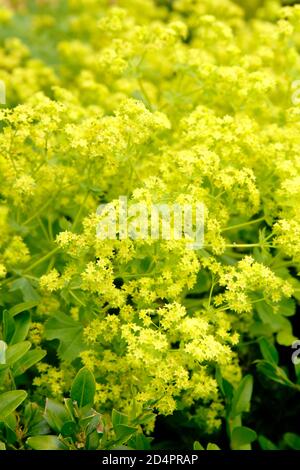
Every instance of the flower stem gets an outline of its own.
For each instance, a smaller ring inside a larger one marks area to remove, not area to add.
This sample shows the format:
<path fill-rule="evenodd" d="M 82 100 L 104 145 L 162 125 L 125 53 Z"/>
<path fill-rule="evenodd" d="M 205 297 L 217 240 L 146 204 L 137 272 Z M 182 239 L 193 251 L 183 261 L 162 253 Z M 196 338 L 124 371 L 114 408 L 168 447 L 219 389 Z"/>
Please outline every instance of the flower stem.
<path fill-rule="evenodd" d="M 242 228 L 253 224 L 258 223 L 265 220 L 265 218 L 264 216 L 257 219 L 235 225 L 227 227 L 223 229 L 222 228 L 222 233 L 223 232 L 236 229 Z"/>

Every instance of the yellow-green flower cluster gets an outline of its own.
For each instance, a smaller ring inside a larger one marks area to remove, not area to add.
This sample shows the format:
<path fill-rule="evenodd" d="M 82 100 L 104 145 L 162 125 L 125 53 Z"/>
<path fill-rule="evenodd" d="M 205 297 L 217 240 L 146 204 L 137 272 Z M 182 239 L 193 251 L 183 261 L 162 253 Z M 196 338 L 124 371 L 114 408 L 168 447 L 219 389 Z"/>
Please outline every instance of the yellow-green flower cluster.
<path fill-rule="evenodd" d="M 121 0 L 115 3 L 102 0 L 69 0 L 67 9 L 61 10 L 58 2 L 41 2 L 41 11 L 20 4 L 20 10 L 0 9 L 0 22 L 6 35 L 0 34 L 0 78 L 6 85 L 7 105 L 0 108 L 0 295 L 15 304 L 14 291 L 38 305 L 30 332 L 31 341 L 39 345 L 44 329 L 40 321 L 62 312 L 69 318 L 68 335 L 57 329 L 58 338 L 65 347 L 58 351 L 62 362 L 56 367 L 45 362 L 38 366 L 40 375 L 33 380 L 40 394 L 63 395 L 76 368 L 82 363 L 94 372 L 97 382 L 96 404 L 100 409 L 127 408 L 132 398 L 142 406 L 151 402 L 162 415 L 197 405 L 194 421 L 207 422 L 207 432 L 214 431 L 224 411 L 214 374 L 217 366 L 235 386 L 241 376 L 235 349 L 240 336 L 258 317 L 257 305 L 264 301 L 274 312 L 282 300 L 300 289 L 287 267 L 300 267 L 300 161 L 300 112 L 292 97 L 294 81 L 300 78 L 300 7 L 281 8 L 278 0 L 256 2 L 225 0 Z M 111 203 L 118 207 L 118 196 L 127 196 L 129 204 L 205 204 L 205 244 L 202 250 L 190 250 L 184 240 L 102 240 L 97 236 L 98 204 Z M 63 357 L 67 342 L 81 341 L 73 357 Z M 21 31 L 18 38 L 13 33 L 17 23 Z M 21 25 L 25 7 L 26 25 Z M 79 334 L 71 338 L 72 327 Z"/>

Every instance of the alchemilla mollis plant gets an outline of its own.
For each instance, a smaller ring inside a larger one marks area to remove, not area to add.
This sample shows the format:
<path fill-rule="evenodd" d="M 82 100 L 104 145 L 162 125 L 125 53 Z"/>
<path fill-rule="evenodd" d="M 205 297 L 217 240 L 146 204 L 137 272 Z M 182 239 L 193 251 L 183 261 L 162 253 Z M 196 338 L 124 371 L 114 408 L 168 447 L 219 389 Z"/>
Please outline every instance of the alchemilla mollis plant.
<path fill-rule="evenodd" d="M 287 412 L 286 427 L 271 425 L 264 404 L 266 389 L 272 395 L 274 407 L 283 406 L 284 394 L 299 402 L 300 370 L 291 360 L 292 347 L 299 335 L 299 321 L 295 315 L 300 296 L 299 268 L 300 264 L 300 111 L 297 84 L 300 77 L 300 6 L 283 7 L 278 0 L 83 0 L 3 1 L 0 10 L 0 75 L 2 95 L 0 113 L 0 442 L 1 449 L 111 449 L 120 446 L 136 449 L 179 447 L 210 448 L 250 449 L 299 448 L 300 441 L 293 418 Z M 117 208 L 124 196 L 129 207 L 161 205 L 203 206 L 204 243 L 192 249 L 184 238 L 170 236 L 166 239 L 120 236 L 118 225 L 114 237 L 99 237 L 100 205 L 111 204 Z M 160 428 L 169 434 L 162 440 Z"/>

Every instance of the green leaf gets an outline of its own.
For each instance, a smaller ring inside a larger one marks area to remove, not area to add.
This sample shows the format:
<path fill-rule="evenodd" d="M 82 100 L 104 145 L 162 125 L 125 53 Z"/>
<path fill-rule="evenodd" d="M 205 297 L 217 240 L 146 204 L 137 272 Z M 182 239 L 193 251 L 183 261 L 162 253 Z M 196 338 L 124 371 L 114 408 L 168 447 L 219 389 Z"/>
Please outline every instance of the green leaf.
<path fill-rule="evenodd" d="M 256 303 L 256 309 L 259 316 L 259 317 L 263 323 L 269 324 L 272 323 L 273 318 L 272 318 L 274 315 L 273 308 L 268 304 L 264 301 L 262 301 Z"/>
<path fill-rule="evenodd" d="M 7 364 L 12 365 L 17 361 L 30 349 L 31 345 L 32 344 L 28 341 L 24 341 L 8 347 L 6 357 L 7 355 Z"/>
<path fill-rule="evenodd" d="M 3 420 L 2 421 L 11 413 L 26 399 L 27 395 L 26 391 L 20 390 L 15 390 L 13 391 L 5 392 L 0 395 L 0 420 Z"/>
<path fill-rule="evenodd" d="M 10 444 L 13 444 L 17 442 L 18 438 L 16 432 L 17 422 L 16 418 L 15 413 L 12 413 L 7 416 L 3 422 L 5 426 L 6 434 L 6 442 Z"/>
<path fill-rule="evenodd" d="M 9 344 L 11 339 L 12 339 L 15 329 L 15 323 L 11 316 L 7 310 L 4 310 L 3 313 L 3 338 L 6 343 Z"/>
<path fill-rule="evenodd" d="M 18 304 L 10 309 L 9 312 L 12 317 L 13 317 L 25 311 L 29 310 L 34 307 L 38 305 L 38 301 L 37 300 L 33 300 L 31 301 L 25 302 Z"/>
<path fill-rule="evenodd" d="M 270 327 L 272 332 L 277 333 L 281 331 L 284 331 L 292 334 L 292 329 L 291 324 L 289 320 L 279 313 L 275 313 L 273 307 L 263 301 L 256 304 L 256 309 L 260 318 L 262 322 Z"/>
<path fill-rule="evenodd" d="M 15 344 L 26 339 L 30 326 L 30 313 L 28 312 L 23 312 L 14 317 L 14 320 L 15 330 L 10 342 L 10 344 Z"/>
<path fill-rule="evenodd" d="M 244 426 L 240 426 L 233 429 L 231 437 L 231 446 L 233 450 L 241 449 L 242 448 L 247 445 L 256 440 L 257 437 L 256 432 L 249 428 Z"/>
<path fill-rule="evenodd" d="M 86 434 L 88 434 L 94 431 L 94 430 L 98 430 L 103 427 L 102 424 L 101 415 L 94 410 L 92 409 L 88 412 L 92 413 L 87 416 L 86 416 L 79 421 L 79 424 Z"/>
<path fill-rule="evenodd" d="M 64 217 L 60 217 L 58 221 L 59 225 L 60 228 L 64 231 L 66 231 L 71 230 L 72 226 L 72 225 L 69 220 L 68 220 L 63 216 Z"/>
<path fill-rule="evenodd" d="M 207 448 L 207 450 L 220 450 L 219 446 L 215 445 L 217 444 L 212 443 L 208 443 Z"/>
<path fill-rule="evenodd" d="M 203 446 L 201 445 L 199 441 L 195 441 L 193 445 L 193 450 L 205 450 Z"/>
<path fill-rule="evenodd" d="M 295 373 L 297 381 L 297 384 L 300 384 L 300 361 L 297 365 L 297 363 L 294 364 Z M 298 356 L 298 352 L 297 355 Z M 298 359 L 298 357 L 296 358 Z"/>
<path fill-rule="evenodd" d="M 95 392 L 96 390 L 96 385 L 94 377 L 92 373 L 89 369 L 84 367 L 85 368 L 80 369 L 75 378 L 72 385 L 71 390 L 71 396 L 72 400 L 77 402 L 79 409 L 87 405 L 93 405 Z"/>
<path fill-rule="evenodd" d="M 233 386 L 227 380 L 222 377 L 221 372 L 219 367 L 217 367 L 216 370 L 216 379 L 219 387 L 224 397 L 225 397 L 230 401 L 231 401 L 233 394 Z"/>
<path fill-rule="evenodd" d="M 69 420 L 67 412 L 63 405 L 51 399 L 46 398 L 46 404 L 45 408 L 44 417 L 51 429 L 52 429 L 58 433 L 60 433 L 62 429 L 65 422 Z"/>
<path fill-rule="evenodd" d="M 291 345 L 298 339 L 294 336 L 293 336 L 291 332 L 283 330 L 278 333 L 276 337 L 278 344 L 285 346 L 291 347 Z"/>
<path fill-rule="evenodd" d="M 273 345 L 265 338 L 260 338 L 259 341 L 259 345 L 261 353 L 264 359 L 269 362 L 273 363 L 277 366 L 279 359 L 278 353 L 274 345 Z"/>
<path fill-rule="evenodd" d="M 38 302 L 40 301 L 40 297 L 36 290 L 33 287 L 29 280 L 25 278 L 20 278 L 16 280 L 11 284 L 10 292 L 14 292 L 18 290 L 22 292 L 24 303 L 31 302 Z"/>
<path fill-rule="evenodd" d="M 37 436 L 31 437 L 27 439 L 26 444 L 30 447 L 35 450 L 66 450 L 67 448 L 58 438 L 57 436 L 53 435 L 46 435 L 42 436 Z"/>
<path fill-rule="evenodd" d="M 69 420 L 74 420 L 76 416 L 76 411 L 74 407 L 74 405 L 71 398 L 65 398 L 64 400 L 66 412 Z"/>
<path fill-rule="evenodd" d="M 273 332 L 273 330 L 269 324 L 263 323 L 259 320 L 257 321 L 253 321 L 249 328 L 249 332 L 252 337 L 259 337 L 264 336 L 268 337 L 272 336 Z"/>
<path fill-rule="evenodd" d="M 9 371 L 9 366 L 5 364 L 0 364 L 0 384 L 2 384 L 5 380 L 7 373 L 8 369 Z"/>
<path fill-rule="evenodd" d="M 6 447 L 4 442 L 0 441 L 0 452 L 2 450 L 6 450 Z"/>
<path fill-rule="evenodd" d="M 112 424 L 114 429 L 119 425 L 121 424 L 128 425 L 128 416 L 125 414 L 113 409 L 112 414 Z"/>
<path fill-rule="evenodd" d="M 45 435 L 50 433 L 50 429 L 48 425 L 43 416 L 41 408 L 35 403 L 29 402 L 24 408 L 23 423 L 27 430 L 27 436 Z"/>
<path fill-rule="evenodd" d="M 22 374 L 28 369 L 41 360 L 46 355 L 46 351 L 40 349 L 36 349 L 34 350 L 28 351 L 25 355 L 14 364 L 12 371 L 14 376 L 16 377 Z"/>
<path fill-rule="evenodd" d="M 58 349 L 58 353 L 61 359 L 67 361 L 71 361 L 76 358 L 83 349 L 84 345 L 82 336 L 83 328 L 81 324 L 68 316 L 62 313 L 57 313 L 46 322 L 45 327 L 45 335 L 46 339 L 50 340 L 57 339 L 60 341 L 60 345 Z"/>
<path fill-rule="evenodd" d="M 147 437 L 143 434 L 140 431 L 133 436 L 133 444 L 132 448 L 136 449 L 137 450 L 151 450 L 151 443 L 153 439 L 154 438 L 148 437 Z"/>
<path fill-rule="evenodd" d="M 258 436 L 258 441 L 262 450 L 278 450 L 278 449 L 275 444 L 264 436 L 263 435 L 259 435 L 261 436 Z"/>
<path fill-rule="evenodd" d="M 241 382 L 238 387 L 235 391 L 233 397 L 230 416 L 234 417 L 242 413 L 250 410 L 250 403 L 253 387 L 253 379 L 251 375 L 246 375 Z"/>
<path fill-rule="evenodd" d="M 279 303 L 279 314 L 285 316 L 292 316 L 295 314 L 296 310 L 296 304 L 294 300 L 294 299 L 289 298 L 287 299 L 282 299 Z"/>
<path fill-rule="evenodd" d="M 268 325 L 273 333 L 277 333 L 277 342 L 281 345 L 286 346 L 290 346 L 297 338 L 294 337 L 292 333 L 292 326 L 289 320 L 284 317 L 293 315 L 295 312 L 295 302 L 291 299 L 285 299 L 279 303 L 279 313 L 275 313 L 273 307 L 268 304 L 264 301 L 257 303 L 256 307 L 258 314 L 260 318 L 264 324 Z"/>
<path fill-rule="evenodd" d="M 283 369 L 275 365 L 264 360 L 260 360 L 262 361 L 257 361 L 257 368 L 259 372 L 263 374 L 270 379 L 278 383 L 294 388 L 294 386 L 293 382 L 289 379 L 287 375 Z"/>
<path fill-rule="evenodd" d="M 13 318 L 12 314 L 5 310 L 3 313 L 3 337 L 7 344 L 15 344 L 19 342 L 24 340 L 27 336 L 30 325 L 30 312 L 23 312 L 19 314 Z"/>
<path fill-rule="evenodd" d="M 86 441 L 86 448 L 89 450 L 95 450 L 98 448 L 100 440 L 100 437 L 96 430 L 95 430 L 87 436 Z"/>
<path fill-rule="evenodd" d="M 77 427 L 76 423 L 73 421 L 67 421 L 62 425 L 61 430 L 61 435 L 65 437 L 72 436 L 76 433 Z"/>
<path fill-rule="evenodd" d="M 286 444 L 290 447 L 295 450 L 300 450 L 300 436 L 296 434 L 292 433 L 285 433 L 283 437 L 284 440 Z"/>
<path fill-rule="evenodd" d="M 147 424 L 151 422 L 153 422 L 154 418 L 154 413 L 149 413 L 141 415 L 133 420 L 134 421 L 133 424 L 139 424 L 143 425 Z"/>
<path fill-rule="evenodd" d="M 137 431 L 137 429 L 133 427 L 123 424 L 118 424 L 114 429 L 117 439 L 117 440 L 122 442 L 123 443 L 127 442 L 131 436 L 132 437 Z"/>
<path fill-rule="evenodd" d="M 0 340 L 0 364 L 6 364 L 6 355 L 7 345 L 5 341 Z"/>
<path fill-rule="evenodd" d="M 95 431 L 97 431 L 99 435 L 103 435 L 104 427 L 102 421 L 101 415 L 95 411 L 96 410 L 89 408 L 91 409 L 86 410 L 86 408 L 82 408 L 81 412 L 84 417 L 80 419 L 78 423 L 82 432 L 87 436 Z M 84 414 L 87 413 L 86 415 Z"/>

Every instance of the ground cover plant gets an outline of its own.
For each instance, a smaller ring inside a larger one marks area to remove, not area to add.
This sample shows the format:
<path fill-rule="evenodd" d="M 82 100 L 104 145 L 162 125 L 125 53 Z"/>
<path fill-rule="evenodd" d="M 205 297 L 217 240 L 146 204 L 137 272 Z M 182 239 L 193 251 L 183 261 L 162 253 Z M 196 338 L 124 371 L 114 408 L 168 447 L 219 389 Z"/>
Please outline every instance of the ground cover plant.
<path fill-rule="evenodd" d="M 300 449 L 299 421 L 300 403 L 300 369 L 298 357 L 300 281 L 298 277 L 300 257 L 300 5 L 282 5 L 278 0 L 28 0 L 0 1 L 0 73 L 2 100 L 0 111 L 0 446 L 1 450 L 96 449 Z M 126 237 L 99 238 L 100 204 L 112 203 L 116 207 L 125 195 L 130 207 L 136 204 L 204 204 L 204 245 L 193 250 L 186 239 L 134 239 Z"/>

